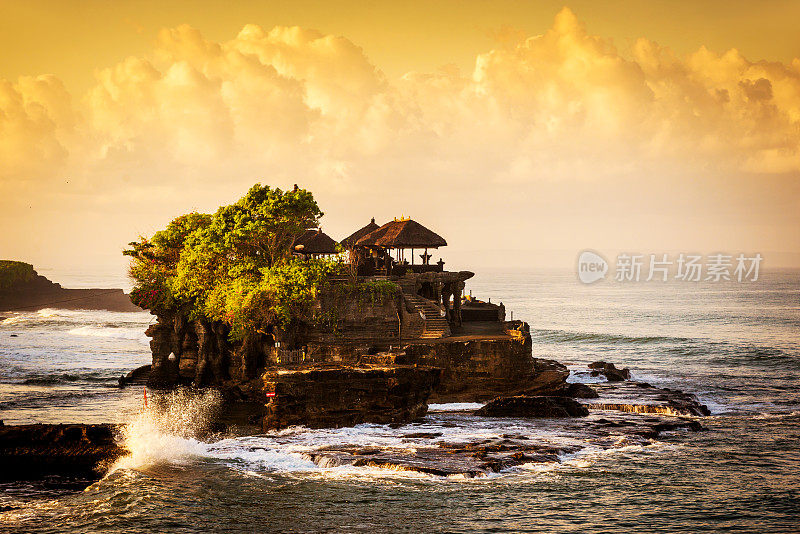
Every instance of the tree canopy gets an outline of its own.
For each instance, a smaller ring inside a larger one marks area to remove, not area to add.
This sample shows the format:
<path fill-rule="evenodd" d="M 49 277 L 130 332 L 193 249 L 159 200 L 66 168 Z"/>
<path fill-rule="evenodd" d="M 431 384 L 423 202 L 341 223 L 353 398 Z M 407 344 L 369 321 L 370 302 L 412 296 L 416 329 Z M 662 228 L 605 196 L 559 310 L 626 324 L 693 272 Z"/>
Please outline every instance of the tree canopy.
<path fill-rule="evenodd" d="M 131 256 L 130 275 L 135 285 L 130 295 L 134 303 L 157 313 L 183 313 L 191 319 L 204 319 L 228 323 L 233 337 L 240 338 L 250 332 L 262 330 L 271 325 L 287 325 L 295 321 L 310 320 L 316 295 L 328 275 L 336 269 L 336 263 L 330 260 L 296 257 L 292 253 L 293 240 L 309 228 L 316 227 L 323 214 L 309 191 L 297 188 L 288 192 L 256 184 L 237 203 L 220 207 L 214 215 L 191 213 L 177 217 L 164 229 L 147 238 L 132 242 L 124 254 Z"/>
<path fill-rule="evenodd" d="M 34 278 L 36 274 L 32 265 L 18 261 L 6 260 L 0 260 L 0 291 L 11 289 L 17 284 L 28 282 Z"/>

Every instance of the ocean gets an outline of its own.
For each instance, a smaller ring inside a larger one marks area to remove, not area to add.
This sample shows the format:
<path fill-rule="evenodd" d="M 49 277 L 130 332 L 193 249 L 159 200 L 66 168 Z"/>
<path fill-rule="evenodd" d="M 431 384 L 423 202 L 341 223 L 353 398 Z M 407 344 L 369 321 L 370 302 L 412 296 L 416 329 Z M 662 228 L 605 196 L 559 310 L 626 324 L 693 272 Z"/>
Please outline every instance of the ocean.
<path fill-rule="evenodd" d="M 328 430 L 297 428 L 255 436 L 198 439 L 193 433 L 193 421 L 204 418 L 218 406 L 214 394 L 191 398 L 175 393 L 167 412 L 144 411 L 141 388 L 116 389 L 118 376 L 151 360 L 144 331 L 155 318 L 149 314 L 45 309 L 36 312 L 2 313 L 0 324 L 0 418 L 7 424 L 39 422 L 126 422 L 125 438 L 134 455 L 120 462 L 109 475 L 83 491 L 48 484 L 0 484 L 0 530 L 11 532 L 131 532 L 135 531 L 320 532 L 799 532 L 800 516 L 800 271 L 764 271 L 756 282 L 602 282 L 584 286 L 573 273 L 549 271 L 481 272 L 466 284 L 476 297 L 504 303 L 508 314 L 530 323 L 534 357 L 558 359 L 572 370 L 571 381 L 594 382 L 585 366 L 600 359 L 631 369 L 635 379 L 696 394 L 713 412 L 702 420 L 705 431 L 667 433 L 645 443 L 621 442 L 613 448 L 599 448 L 591 439 L 536 420 L 479 418 L 461 410 L 476 406 L 434 405 L 425 420 L 396 429 L 378 424 Z M 316 465 L 306 453 L 331 444 L 351 444 L 398 450 L 436 442 L 500 436 L 510 431 L 544 443 L 573 445 L 577 452 L 563 455 L 558 462 L 527 464 L 482 478 L 443 477 L 383 468 Z M 115 280 L 85 279 L 86 285 L 109 287 Z M 437 437 L 408 439 L 410 432 L 425 432 Z M 44 273 L 68 287 L 75 286 L 51 273 Z"/>

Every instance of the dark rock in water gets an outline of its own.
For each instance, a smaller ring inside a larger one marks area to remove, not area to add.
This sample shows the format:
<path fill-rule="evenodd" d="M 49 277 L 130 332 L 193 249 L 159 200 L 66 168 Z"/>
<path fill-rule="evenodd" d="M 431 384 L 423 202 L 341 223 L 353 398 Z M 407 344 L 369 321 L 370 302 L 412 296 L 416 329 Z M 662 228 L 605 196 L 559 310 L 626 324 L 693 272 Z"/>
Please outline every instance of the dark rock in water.
<path fill-rule="evenodd" d="M 403 434 L 403 438 L 416 439 L 428 439 L 442 436 L 442 432 L 418 432 L 414 433 Z"/>
<path fill-rule="evenodd" d="M 108 424 L 62 424 L 58 425 L 34 424 L 32 425 L 0 425 L 0 480 L 31 480 L 54 475 L 69 476 L 90 479 L 100 479 L 112 462 L 125 455 L 127 451 L 115 442 L 115 426 Z"/>
<path fill-rule="evenodd" d="M 708 407 L 699 402 L 695 396 L 675 389 L 659 388 L 648 385 L 644 388 L 641 383 L 631 382 L 615 382 L 613 383 L 596 384 L 592 386 L 599 394 L 598 402 L 585 403 L 590 410 L 605 410 L 622 411 L 631 413 L 654 414 L 677 416 L 707 416 L 711 413 Z"/>
<path fill-rule="evenodd" d="M 528 383 L 521 394 L 526 395 L 544 396 L 561 395 L 561 391 L 567 386 L 566 380 L 569 375 L 569 371 L 566 366 L 554 360 L 533 358 L 533 364 L 530 375 L 528 379 Z"/>
<path fill-rule="evenodd" d="M 303 455 L 321 467 L 332 467 L 345 465 L 377 467 L 405 471 L 415 471 L 436 476 L 456 476 L 476 477 L 498 472 L 525 464 L 561 462 L 563 455 L 579 452 L 587 443 L 605 450 L 622 447 L 632 444 L 647 445 L 663 433 L 677 430 L 697 431 L 703 428 L 698 421 L 657 416 L 629 416 L 621 414 L 611 414 L 603 418 L 575 418 L 541 421 L 541 425 L 552 429 L 557 428 L 567 436 L 573 437 L 584 445 L 556 445 L 535 435 L 511 434 L 487 438 L 466 438 L 462 441 L 450 441 L 434 432 L 428 442 L 423 436 L 411 447 L 386 448 L 351 445 L 332 446 Z"/>
<path fill-rule="evenodd" d="M 264 399 L 268 401 L 263 421 L 263 428 L 268 429 L 282 428 L 294 425 L 303 425 L 313 428 L 337 427 L 350 426 L 362 423 L 399 424 L 406 423 L 421 417 L 427 413 L 427 400 L 439 378 L 440 369 L 406 366 L 378 367 L 340 367 L 333 368 L 313 368 L 289 370 L 269 370 L 263 374 Z"/>
<path fill-rule="evenodd" d="M 595 389 L 585 384 L 577 383 L 571 383 L 566 386 L 565 393 L 566 396 L 576 398 L 596 398 L 599 396 Z"/>
<path fill-rule="evenodd" d="M 628 380 L 630 379 L 630 372 L 628 368 L 619 369 L 612 363 L 601 361 L 591 363 L 588 367 L 594 371 L 591 372 L 592 376 L 596 376 L 600 374 L 604 375 L 608 381 L 612 382 Z"/>
<path fill-rule="evenodd" d="M 705 430 L 705 429 L 699 421 L 693 419 L 658 417 L 647 416 L 634 419 L 617 419 L 611 420 L 604 418 L 594 420 L 586 430 L 591 433 L 597 429 L 614 429 L 625 434 L 638 436 L 648 439 L 654 439 L 659 437 L 662 433 L 674 431 L 683 430 L 695 432 Z"/>
<path fill-rule="evenodd" d="M 121 376 L 118 380 L 119 386 L 124 387 L 128 385 L 138 384 L 145 385 L 150 375 L 152 364 L 147 364 L 131 371 L 125 375 Z"/>
<path fill-rule="evenodd" d="M 449 476 L 458 475 L 470 477 L 482 476 L 530 462 L 558 462 L 558 455 L 577 451 L 581 447 L 556 447 L 527 440 L 497 439 L 488 439 L 472 442 L 439 442 L 431 446 L 417 447 L 413 449 L 383 449 L 347 446 L 327 448 L 305 454 L 308 459 L 323 467 L 331 467 L 345 465 L 377 467 L 406 471 L 414 471 L 437 476 Z"/>
<path fill-rule="evenodd" d="M 695 420 L 689 420 L 681 419 L 683 420 L 663 422 L 653 425 L 652 429 L 656 437 L 663 432 L 672 431 L 683 429 L 693 431 L 698 431 L 705 430 L 701 423 Z"/>
<path fill-rule="evenodd" d="M 588 409 L 578 402 L 568 397 L 542 396 L 516 396 L 496 398 L 475 412 L 475 415 L 493 417 L 529 417 L 546 418 L 579 417 L 588 415 Z"/>

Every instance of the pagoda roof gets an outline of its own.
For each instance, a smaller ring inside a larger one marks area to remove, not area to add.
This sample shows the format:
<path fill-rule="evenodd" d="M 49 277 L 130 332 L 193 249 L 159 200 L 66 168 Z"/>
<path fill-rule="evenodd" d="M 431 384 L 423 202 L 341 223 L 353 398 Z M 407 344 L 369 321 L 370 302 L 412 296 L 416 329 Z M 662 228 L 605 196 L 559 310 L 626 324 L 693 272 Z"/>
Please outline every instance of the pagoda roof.
<path fill-rule="evenodd" d="M 341 241 L 342 245 L 348 248 L 352 247 L 361 238 L 380 228 L 375 222 L 374 216 L 369 223 Z"/>
<path fill-rule="evenodd" d="M 296 238 L 292 246 L 292 250 L 305 254 L 334 254 L 337 252 L 336 248 L 337 242 L 319 229 L 309 229 Z"/>
<path fill-rule="evenodd" d="M 419 223 L 409 218 L 396 219 L 387 223 L 357 240 L 355 245 L 362 246 L 369 246 L 391 248 L 436 248 L 447 245 L 445 239 Z"/>

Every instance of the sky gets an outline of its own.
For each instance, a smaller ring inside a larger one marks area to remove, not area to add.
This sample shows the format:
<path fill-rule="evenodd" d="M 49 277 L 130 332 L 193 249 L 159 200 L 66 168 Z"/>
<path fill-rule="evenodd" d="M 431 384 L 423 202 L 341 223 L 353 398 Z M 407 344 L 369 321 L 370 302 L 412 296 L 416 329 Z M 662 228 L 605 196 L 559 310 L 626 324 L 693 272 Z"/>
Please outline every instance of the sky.
<path fill-rule="evenodd" d="M 586 247 L 606 253 L 762 253 L 765 267 L 800 266 L 800 32 L 800 3 L 794 2 L 392 2 L 237 2 L 233 8 L 218 2 L 0 2 L 0 258 L 24 260 L 44 268 L 126 268 L 120 250 L 139 235 L 150 235 L 178 215 L 193 210 L 209 212 L 240 197 L 256 182 L 289 189 L 294 183 L 313 191 L 325 215 L 321 226 L 339 240 L 375 217 L 378 223 L 408 215 L 445 236 L 449 246 L 440 252 L 452 268 L 569 266 Z"/>

